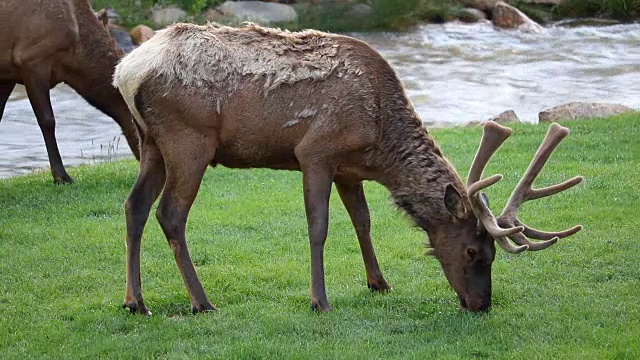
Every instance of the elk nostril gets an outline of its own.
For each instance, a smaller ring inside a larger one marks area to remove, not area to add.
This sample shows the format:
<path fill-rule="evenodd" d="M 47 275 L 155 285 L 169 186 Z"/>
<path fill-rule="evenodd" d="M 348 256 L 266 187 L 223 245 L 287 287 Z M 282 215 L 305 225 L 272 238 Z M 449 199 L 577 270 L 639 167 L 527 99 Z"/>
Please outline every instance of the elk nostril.
<path fill-rule="evenodd" d="M 466 300 L 465 301 L 464 297 L 460 297 L 460 305 L 462 309 L 466 309 L 468 308 Z"/>

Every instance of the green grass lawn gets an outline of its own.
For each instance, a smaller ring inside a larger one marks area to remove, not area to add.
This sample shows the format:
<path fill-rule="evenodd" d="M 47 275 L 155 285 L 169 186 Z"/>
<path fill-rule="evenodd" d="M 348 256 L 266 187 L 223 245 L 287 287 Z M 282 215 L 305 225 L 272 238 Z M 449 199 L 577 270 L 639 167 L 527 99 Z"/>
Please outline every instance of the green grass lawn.
<path fill-rule="evenodd" d="M 392 206 L 387 190 L 374 182 L 365 185 L 372 214 L 373 236 L 381 268 L 395 290 L 388 294 L 369 293 L 355 233 L 335 191 L 333 196 L 325 262 L 329 299 L 336 311 L 318 315 L 309 310 L 309 251 L 299 173 L 287 171 L 208 169 L 188 224 L 188 238 L 193 259 L 209 298 L 221 311 L 191 316 L 188 296 L 172 255 L 155 217 L 150 218 L 142 244 L 142 277 L 145 299 L 154 316 L 134 316 L 121 308 L 125 289 L 125 224 L 123 204 L 136 177 L 138 164 L 131 160 L 68 169 L 77 184 L 55 187 L 48 172 L 0 181 L 0 358 L 218 358 L 229 359 L 286 358 L 361 359 L 412 358 L 631 359 L 640 357 L 640 246 L 637 232 L 640 222 L 640 115 L 627 115 L 603 120 L 565 123 L 571 130 L 539 177 L 538 186 L 548 185 L 582 174 L 586 181 L 554 197 L 526 203 L 521 211 L 522 219 L 534 227 L 555 231 L 581 223 L 584 230 L 544 251 L 510 255 L 499 248 L 493 270 L 493 309 L 487 314 L 459 313 L 457 297 L 446 281 L 436 260 L 424 255 L 425 235 Z M 494 212 L 499 212 L 547 130 L 547 125 L 514 124 L 514 134 L 498 151 L 485 174 L 502 173 L 506 178 L 488 191 Z M 481 127 L 432 130 L 432 134 L 465 179 L 481 133 Z"/>

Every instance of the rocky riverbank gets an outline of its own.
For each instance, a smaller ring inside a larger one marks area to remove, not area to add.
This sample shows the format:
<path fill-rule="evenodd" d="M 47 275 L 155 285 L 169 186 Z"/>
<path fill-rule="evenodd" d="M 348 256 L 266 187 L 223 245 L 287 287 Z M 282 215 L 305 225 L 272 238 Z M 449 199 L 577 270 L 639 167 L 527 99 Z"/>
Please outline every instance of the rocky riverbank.
<path fill-rule="evenodd" d="M 571 102 L 565 104 L 559 105 L 539 112 L 538 117 L 538 123 L 548 123 L 560 121 L 575 120 L 584 120 L 610 117 L 616 115 L 637 112 L 640 111 L 620 104 L 600 103 Z M 516 114 L 514 110 L 507 110 L 491 118 L 486 120 L 487 121 L 495 121 L 501 124 L 516 123 L 522 122 Z M 486 121 L 471 121 L 465 125 L 469 126 L 482 125 Z"/>
<path fill-rule="evenodd" d="M 593 0 L 590 8 L 585 8 L 574 0 L 406 0 L 399 1 L 385 0 L 281 0 L 259 1 L 189 0 L 157 1 L 147 0 L 125 1 L 121 0 L 93 0 L 93 5 L 100 17 L 109 25 L 111 34 L 127 53 L 138 44 L 153 36 L 153 31 L 172 23 L 181 21 L 198 23 L 213 22 L 230 25 L 237 25 L 245 21 L 251 21 L 267 26 L 275 26 L 292 30 L 311 28 L 327 31 L 342 32 L 403 29 L 417 24 L 433 22 L 489 22 L 498 28 L 532 32 L 544 32 L 544 26 L 552 22 L 566 26 L 579 25 L 584 23 L 610 25 L 620 21 L 609 18 L 615 14 L 620 18 L 629 19 L 640 15 L 640 0 L 629 0 L 629 7 L 621 14 L 605 7 L 608 3 L 604 0 Z M 581 16 L 598 15 L 598 18 L 563 19 L 559 14 Z M 600 8 L 596 6 L 599 1 L 603 2 Z"/>
<path fill-rule="evenodd" d="M 254 1 L 198 0 L 137 0 L 133 1 L 117 0 L 92 0 L 95 9 L 110 8 L 110 22 L 129 28 L 142 23 L 156 30 L 176 21 L 203 23 L 209 21 L 234 25 L 248 20 L 264 25 L 276 26 L 293 30 L 308 28 L 337 32 L 346 31 L 394 30 L 406 28 L 419 23 L 459 21 L 467 22 L 490 21 L 500 27 L 530 30 L 551 22 L 572 18 L 596 17 L 600 20 L 632 20 L 640 18 L 640 0 L 627 0 L 620 6 L 615 6 L 616 1 L 592 0 L 586 2 L 582 0 L 309 0 L 276 0 Z"/>
<path fill-rule="evenodd" d="M 207 21 L 238 25 L 243 21 L 254 21 L 265 25 L 278 26 L 284 24 L 292 24 L 300 18 L 300 9 L 326 6 L 330 1 L 313 0 L 304 2 L 300 0 L 293 4 L 254 1 L 226 1 L 215 7 L 208 8 L 203 14 Z M 465 6 L 452 21 L 463 22 L 482 22 L 490 24 L 496 28 L 519 32 L 538 33 L 546 33 L 550 30 L 526 15 L 522 10 L 503 1 L 493 0 L 460 0 L 460 5 Z M 635 110 L 624 106 L 615 104 L 575 101 L 540 111 L 536 120 L 540 122 L 579 118 L 598 118 Z M 143 24 L 135 26 L 129 31 L 125 28 L 116 24 L 122 22 L 120 16 L 112 10 L 103 9 L 96 14 L 109 26 L 113 37 L 117 40 L 126 52 L 155 35 L 153 28 Z M 152 8 L 150 15 L 154 27 L 161 27 L 176 21 L 193 21 L 186 12 L 174 6 Z M 375 11 L 372 6 L 357 1 L 339 0 L 332 3 L 340 5 L 351 18 L 364 18 L 374 15 Z M 562 4 L 564 0 L 522 0 L 518 3 L 522 9 L 529 5 L 543 6 L 551 8 Z M 507 110 L 491 119 L 501 122 L 520 122 L 514 110 Z M 485 121 L 473 121 L 467 120 L 468 125 L 479 124 Z M 449 126 L 452 124 L 428 123 L 432 126 Z M 534 119 L 526 119 L 527 123 Z M 569 24 L 568 20 L 562 24 Z M 286 0 L 290 3 L 294 0 Z M 610 20 L 605 24 L 611 24 Z"/>

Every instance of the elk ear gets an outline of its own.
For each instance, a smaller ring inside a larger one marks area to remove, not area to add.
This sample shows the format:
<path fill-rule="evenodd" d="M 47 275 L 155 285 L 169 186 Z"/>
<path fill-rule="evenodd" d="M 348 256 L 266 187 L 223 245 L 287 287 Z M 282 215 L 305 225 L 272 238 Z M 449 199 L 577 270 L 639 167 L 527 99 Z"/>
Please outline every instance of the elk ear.
<path fill-rule="evenodd" d="M 466 209 L 463 202 L 462 197 L 455 187 L 450 184 L 448 184 L 445 189 L 444 204 L 449 213 L 455 217 L 461 219 L 465 217 L 466 213 Z"/>
<path fill-rule="evenodd" d="M 102 23 L 104 27 L 108 29 L 109 21 L 107 10 L 107 9 L 104 8 L 94 13 L 98 20 Z"/>

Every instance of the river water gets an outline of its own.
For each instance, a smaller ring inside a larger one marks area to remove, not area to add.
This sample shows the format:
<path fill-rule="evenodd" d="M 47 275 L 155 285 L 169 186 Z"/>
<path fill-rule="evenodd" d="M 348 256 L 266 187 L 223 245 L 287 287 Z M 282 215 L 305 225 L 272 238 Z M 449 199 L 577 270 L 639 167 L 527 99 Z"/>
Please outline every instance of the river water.
<path fill-rule="evenodd" d="M 506 110 L 513 109 L 523 122 L 537 122 L 538 111 L 572 101 L 609 102 L 640 108 L 640 23 L 599 27 L 549 27 L 542 33 L 527 33 L 494 29 L 490 24 L 465 24 L 449 23 L 442 25 L 426 25 L 405 33 L 382 33 L 350 34 L 368 42 L 389 61 L 406 87 L 407 92 L 422 120 L 428 125 L 454 125 L 476 120 L 485 120 Z M 121 130 L 113 120 L 92 107 L 67 86 L 59 85 L 51 91 L 52 103 L 57 120 L 56 135 L 65 166 L 106 161 L 132 156 Z M 0 126 L 0 178 L 14 176 L 48 168 L 48 160 L 42 137 L 24 90 L 20 87 L 15 90 L 6 106 Z"/>

